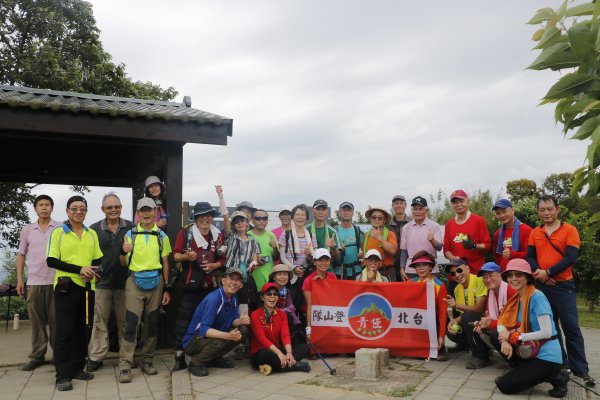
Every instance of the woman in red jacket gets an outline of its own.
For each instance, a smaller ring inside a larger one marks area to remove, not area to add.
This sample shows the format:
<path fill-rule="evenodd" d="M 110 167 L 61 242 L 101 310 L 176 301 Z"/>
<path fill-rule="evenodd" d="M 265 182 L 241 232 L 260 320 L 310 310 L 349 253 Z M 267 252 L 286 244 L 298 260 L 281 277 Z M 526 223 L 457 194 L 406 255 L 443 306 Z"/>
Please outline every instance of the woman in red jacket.
<path fill-rule="evenodd" d="M 269 375 L 273 371 L 299 371 L 308 372 L 312 369 L 309 361 L 299 361 L 308 355 L 308 346 L 304 343 L 296 344 L 292 346 L 288 326 L 286 313 L 276 307 L 279 296 L 279 291 L 276 284 L 269 282 L 263 285 L 261 292 L 262 306 L 251 313 L 251 328 L 252 332 L 250 344 L 250 361 L 253 368 L 258 369 L 265 375 Z"/>

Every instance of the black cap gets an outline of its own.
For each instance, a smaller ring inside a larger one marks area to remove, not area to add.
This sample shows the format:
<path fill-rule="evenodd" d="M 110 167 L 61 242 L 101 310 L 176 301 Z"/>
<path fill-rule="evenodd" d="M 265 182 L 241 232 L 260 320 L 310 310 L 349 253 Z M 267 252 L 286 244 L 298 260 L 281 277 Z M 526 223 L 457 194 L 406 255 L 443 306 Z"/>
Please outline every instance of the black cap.
<path fill-rule="evenodd" d="M 420 196 L 418 196 L 414 198 L 411 203 L 411 206 L 418 205 L 425 207 L 427 207 L 428 206 L 427 201 L 426 199 Z"/>
<path fill-rule="evenodd" d="M 354 207 L 352 203 L 347 201 L 345 201 L 340 204 L 339 209 L 346 208 L 352 208 L 350 209 L 354 210 Z"/>
<path fill-rule="evenodd" d="M 325 200 L 319 199 L 317 201 L 316 199 L 314 203 L 313 204 L 313 208 L 324 207 L 328 208 L 328 204 Z"/>

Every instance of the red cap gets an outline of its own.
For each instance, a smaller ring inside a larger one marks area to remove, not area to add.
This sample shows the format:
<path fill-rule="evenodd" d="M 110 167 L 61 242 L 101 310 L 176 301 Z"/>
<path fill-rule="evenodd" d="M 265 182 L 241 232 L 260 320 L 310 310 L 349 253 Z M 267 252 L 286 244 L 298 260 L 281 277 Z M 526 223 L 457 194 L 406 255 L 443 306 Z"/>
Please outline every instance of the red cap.
<path fill-rule="evenodd" d="M 261 294 L 262 294 L 266 293 L 269 289 L 274 288 L 278 291 L 280 291 L 279 290 L 276 284 L 272 282 L 268 282 L 264 284 L 261 290 Z"/>
<path fill-rule="evenodd" d="M 450 200 L 457 198 L 464 200 L 468 200 L 468 196 L 466 192 L 464 190 L 460 189 L 453 191 L 450 196 Z"/>

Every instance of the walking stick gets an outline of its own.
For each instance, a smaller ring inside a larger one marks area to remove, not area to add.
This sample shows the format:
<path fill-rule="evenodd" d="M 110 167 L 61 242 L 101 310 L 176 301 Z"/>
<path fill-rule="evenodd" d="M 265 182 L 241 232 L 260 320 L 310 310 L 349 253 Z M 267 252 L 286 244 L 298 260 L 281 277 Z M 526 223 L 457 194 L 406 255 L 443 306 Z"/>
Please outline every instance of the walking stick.
<path fill-rule="evenodd" d="M 87 281 L 85 284 L 85 334 L 86 356 L 86 360 L 89 360 L 89 337 L 90 321 L 89 298 L 89 293 L 91 289 L 91 282 Z"/>

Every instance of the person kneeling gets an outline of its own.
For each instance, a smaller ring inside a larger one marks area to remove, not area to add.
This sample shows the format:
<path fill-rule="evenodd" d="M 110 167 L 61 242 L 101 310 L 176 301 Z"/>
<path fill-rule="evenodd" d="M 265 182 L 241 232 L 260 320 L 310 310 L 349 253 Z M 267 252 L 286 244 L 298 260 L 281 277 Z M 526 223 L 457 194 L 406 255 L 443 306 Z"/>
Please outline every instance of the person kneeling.
<path fill-rule="evenodd" d="M 252 334 L 250 344 L 250 359 L 252 367 L 261 371 L 264 375 L 268 375 L 273 371 L 299 371 L 308 372 L 312 369 L 308 361 L 297 361 L 307 356 L 309 352 L 307 344 L 303 343 L 292 345 L 291 342 L 286 313 L 276 307 L 279 296 L 279 289 L 275 283 L 268 282 L 263 285 L 261 292 L 262 306 L 251 313 L 251 326 Z"/>
<path fill-rule="evenodd" d="M 244 341 L 248 334 L 250 319 L 246 312 L 239 314 L 236 294 L 243 286 L 243 276 L 240 270 L 232 270 L 222 278 L 222 287 L 208 294 L 196 309 L 183 339 L 184 352 L 192 358 L 187 370 L 194 376 L 208 376 L 208 367 L 225 368 L 233 368 L 233 362 L 222 357 L 239 344 Z"/>

